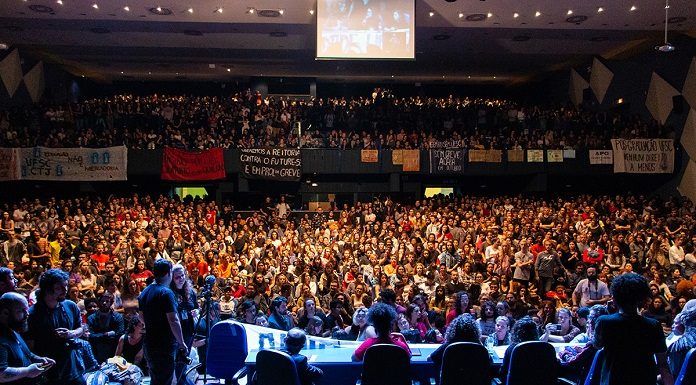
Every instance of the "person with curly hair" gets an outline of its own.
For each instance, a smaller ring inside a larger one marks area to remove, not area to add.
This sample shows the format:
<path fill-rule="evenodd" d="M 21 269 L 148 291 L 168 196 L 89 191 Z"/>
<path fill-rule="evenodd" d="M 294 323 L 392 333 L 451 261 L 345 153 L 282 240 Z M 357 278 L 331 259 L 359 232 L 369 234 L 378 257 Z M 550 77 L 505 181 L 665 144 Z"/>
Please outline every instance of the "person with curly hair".
<path fill-rule="evenodd" d="M 512 330 L 510 339 L 511 343 L 506 350 L 504 356 L 502 365 L 499 372 L 499 378 L 502 384 L 506 383 L 512 352 L 516 345 L 522 342 L 539 340 L 539 332 L 536 324 L 532 318 L 528 316 L 526 316 L 515 322 Z"/>
<path fill-rule="evenodd" d="M 440 367 L 442 363 L 442 359 L 444 352 L 448 345 L 457 342 L 470 342 L 480 344 L 481 336 L 481 332 L 479 324 L 474 317 L 467 313 L 457 316 L 449 325 L 444 335 L 445 341 L 436 350 L 432 352 L 428 358 L 428 360 L 434 362 L 436 367 Z"/>
<path fill-rule="evenodd" d="M 650 296 L 650 291 L 647 280 L 643 277 L 634 273 L 628 273 L 616 277 L 612 283 L 611 290 L 614 302 L 618 309 L 617 313 L 600 317 L 595 328 L 595 343 L 598 348 L 604 348 L 605 360 L 601 373 L 601 383 L 608 385 L 620 384 L 651 385 L 655 383 L 658 373 L 662 376 L 662 382 L 666 385 L 672 385 L 674 380 L 667 363 L 666 353 L 667 349 L 662 328 L 657 320 L 651 319 L 640 315 L 638 311 Z"/>

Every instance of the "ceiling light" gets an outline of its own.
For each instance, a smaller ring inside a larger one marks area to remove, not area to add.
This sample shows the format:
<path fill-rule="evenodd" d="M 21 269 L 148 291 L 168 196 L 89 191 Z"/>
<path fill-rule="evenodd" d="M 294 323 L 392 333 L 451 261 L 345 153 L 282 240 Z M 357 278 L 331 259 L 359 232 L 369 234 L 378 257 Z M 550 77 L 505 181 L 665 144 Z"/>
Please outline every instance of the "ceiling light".
<path fill-rule="evenodd" d="M 536 11 L 535 16 L 536 17 L 537 17 L 541 16 L 541 12 L 540 11 Z"/>
<path fill-rule="evenodd" d="M 227 68 L 227 72 L 231 72 L 231 68 Z"/>
<path fill-rule="evenodd" d="M 463 12 L 459 12 L 458 15 L 459 18 L 463 18 L 464 17 L 464 13 Z"/>
<path fill-rule="evenodd" d="M 279 15 L 282 15 L 284 14 L 284 9 L 280 9 L 277 11 L 281 14 Z"/>
<path fill-rule="evenodd" d="M 186 11 L 189 13 L 193 13 L 194 12 L 193 8 L 190 8 Z"/>
<path fill-rule="evenodd" d="M 119 72 L 122 74 L 124 74 L 124 71 Z"/>
<path fill-rule="evenodd" d="M 221 13 L 223 12 L 223 8 L 221 7 L 220 7 L 214 11 L 216 12 L 214 13 Z"/>
<path fill-rule="evenodd" d="M 97 9 L 99 9 L 99 7 L 97 3 L 94 3 L 92 6 L 92 8 Z"/>
<path fill-rule="evenodd" d="M 513 15 L 514 18 L 518 18 L 519 17 L 519 13 L 515 12 Z"/>
<path fill-rule="evenodd" d="M 63 1 L 61 0 L 57 0 L 56 2 L 58 3 L 56 4 L 63 5 Z"/>
<path fill-rule="evenodd" d="M 429 13 L 429 17 L 433 17 L 435 14 L 435 12 L 434 11 L 430 11 Z"/>
<path fill-rule="evenodd" d="M 156 8 L 157 12 L 162 12 L 162 8 L 161 6 L 157 6 Z"/>
<path fill-rule="evenodd" d="M 631 6 L 630 11 L 634 11 L 638 9 L 637 8 L 634 4 L 634 6 Z"/>
<path fill-rule="evenodd" d="M 491 18 L 493 15 L 490 11 L 487 15 L 488 18 Z"/>
<path fill-rule="evenodd" d="M 311 184 L 312 187 L 316 187 L 319 185 L 315 182 L 314 182 L 312 183 Z"/>
<path fill-rule="evenodd" d="M 153 73 L 149 72 L 148 71 L 148 75 L 151 75 Z"/>
<path fill-rule="evenodd" d="M 130 10 L 129 5 L 128 7 L 127 5 L 123 7 L 124 11 L 129 12 Z"/>
<path fill-rule="evenodd" d="M 310 9 L 309 11 L 310 15 L 314 15 L 314 11 L 315 13 L 314 9 Z"/>
<path fill-rule="evenodd" d="M 604 8 L 603 7 L 599 7 L 597 10 L 598 13 L 602 13 L 604 10 Z"/>
<path fill-rule="evenodd" d="M 254 9 L 256 8 L 248 8 L 247 13 L 250 14 L 254 14 L 256 10 Z"/>
<path fill-rule="evenodd" d="M 573 13 L 573 11 L 569 9 L 567 12 L 567 15 L 572 15 Z"/>

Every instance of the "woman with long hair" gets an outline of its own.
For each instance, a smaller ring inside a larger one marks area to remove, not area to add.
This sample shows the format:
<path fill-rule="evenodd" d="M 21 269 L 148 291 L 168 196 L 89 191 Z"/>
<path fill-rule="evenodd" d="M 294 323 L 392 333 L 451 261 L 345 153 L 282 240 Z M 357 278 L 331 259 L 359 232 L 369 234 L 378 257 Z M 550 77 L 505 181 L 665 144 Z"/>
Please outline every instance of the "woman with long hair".
<path fill-rule="evenodd" d="M 124 314 L 124 319 L 126 320 L 131 319 L 133 315 L 138 313 L 139 307 L 138 301 L 138 297 L 140 293 L 140 287 L 137 281 L 132 279 L 129 279 L 126 284 L 122 293 L 121 294 L 121 298 Z"/>
<path fill-rule="evenodd" d="M 448 325 L 457 317 L 462 314 L 467 314 L 471 312 L 471 305 L 468 293 L 464 291 L 461 291 L 457 293 L 454 301 L 453 308 L 448 311 L 446 318 L 446 324 Z"/>
<path fill-rule="evenodd" d="M 491 335 L 495 333 L 496 318 L 498 317 L 498 313 L 496 304 L 491 301 L 486 301 L 481 307 L 480 316 L 477 320 L 481 329 L 482 338 L 486 338 Z"/>
<path fill-rule="evenodd" d="M 195 323 L 198 317 L 198 305 L 196 293 L 193 289 L 191 281 L 188 278 L 184 266 L 180 264 L 175 264 L 172 269 L 172 280 L 169 288 L 174 292 L 177 303 L 177 310 L 185 342 L 188 346 L 192 346 Z"/>

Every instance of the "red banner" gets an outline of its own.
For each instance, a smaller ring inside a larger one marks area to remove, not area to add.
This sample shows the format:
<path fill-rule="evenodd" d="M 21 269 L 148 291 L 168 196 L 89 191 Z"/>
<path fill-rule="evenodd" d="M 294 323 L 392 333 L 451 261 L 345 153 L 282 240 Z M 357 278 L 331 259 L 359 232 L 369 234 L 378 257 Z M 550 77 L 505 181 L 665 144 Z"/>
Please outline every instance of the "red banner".
<path fill-rule="evenodd" d="M 163 180 L 182 181 L 192 181 L 213 180 L 226 179 L 226 174 L 224 164 L 223 150 L 219 147 L 201 152 L 193 152 L 172 148 L 165 148 L 162 162 L 161 177 Z"/>

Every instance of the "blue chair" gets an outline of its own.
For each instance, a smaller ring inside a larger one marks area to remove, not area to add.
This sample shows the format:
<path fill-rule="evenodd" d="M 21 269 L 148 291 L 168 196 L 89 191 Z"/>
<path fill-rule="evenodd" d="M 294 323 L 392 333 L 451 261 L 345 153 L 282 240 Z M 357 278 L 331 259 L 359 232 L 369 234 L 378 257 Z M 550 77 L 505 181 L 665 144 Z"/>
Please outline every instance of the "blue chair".
<path fill-rule="evenodd" d="M 696 384 L 696 348 L 691 348 L 687 354 L 683 363 L 679 374 L 675 380 L 675 385 L 687 385 Z"/>
<path fill-rule="evenodd" d="M 410 358 L 407 352 L 397 345 L 389 344 L 376 344 L 367 349 L 364 356 L 361 378 L 356 384 L 365 385 L 412 385 L 410 365 Z"/>
<path fill-rule="evenodd" d="M 292 358 L 287 354 L 277 350 L 268 349 L 257 352 L 256 361 L 256 369 L 253 381 L 254 385 L 301 385 L 297 370 L 296 365 Z"/>
<path fill-rule="evenodd" d="M 224 379 L 226 384 L 238 384 L 239 379 L 247 375 L 247 369 L 245 365 L 245 360 L 248 352 L 246 331 L 242 325 L 236 321 L 226 320 L 217 323 L 211 328 L 206 360 L 206 365 L 207 373 L 217 378 Z"/>
<path fill-rule="evenodd" d="M 517 344 L 511 353 L 509 369 L 507 375 L 506 385 L 556 385 L 558 382 L 558 366 L 555 349 L 550 343 L 539 341 L 529 341 Z"/>
<path fill-rule="evenodd" d="M 491 361 L 488 352 L 484 346 L 478 343 L 464 342 L 457 342 L 451 344 L 446 347 L 442 357 L 442 365 L 440 371 L 440 385 L 458 385 L 464 383 L 468 385 L 489 385 L 492 383 L 491 372 Z M 431 385 L 434 381 L 431 378 Z"/>

